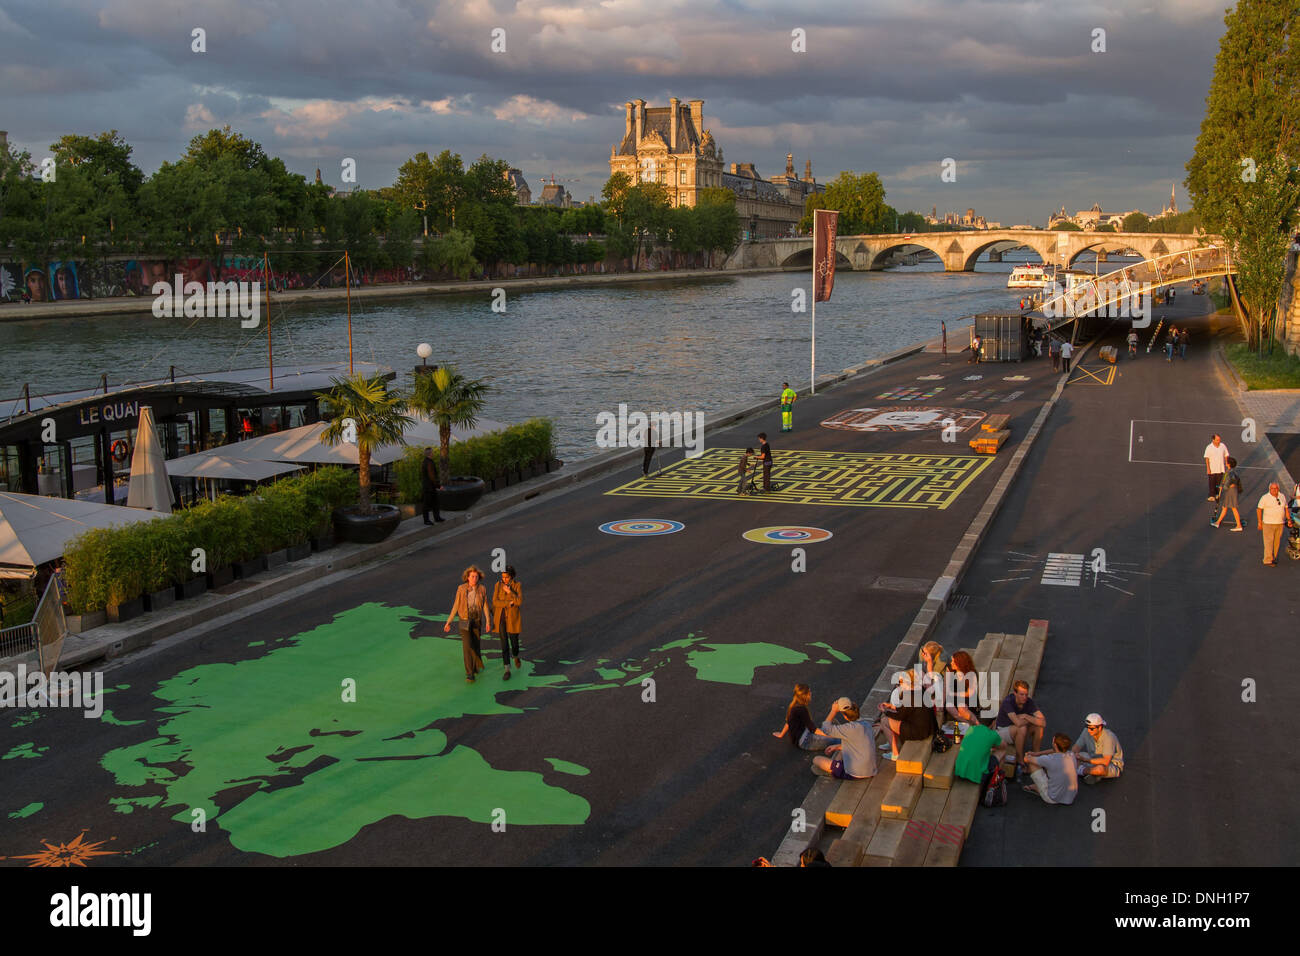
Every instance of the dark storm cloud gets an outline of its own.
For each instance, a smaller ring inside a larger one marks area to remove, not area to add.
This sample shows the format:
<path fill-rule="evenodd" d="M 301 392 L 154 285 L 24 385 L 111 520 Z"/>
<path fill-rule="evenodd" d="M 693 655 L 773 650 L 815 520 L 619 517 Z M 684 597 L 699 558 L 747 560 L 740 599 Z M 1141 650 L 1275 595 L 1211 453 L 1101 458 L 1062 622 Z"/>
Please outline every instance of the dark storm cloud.
<path fill-rule="evenodd" d="M 786 152 L 810 159 L 823 182 L 843 169 L 878 170 L 896 207 L 976 210 L 1002 222 L 1041 221 L 1057 206 L 1156 209 L 1179 180 L 1197 132 L 1222 24 L 1222 0 L 1152 0 L 1139 12 L 1119 3 L 949 2 L 819 3 L 814 11 L 791 10 L 789 4 L 620 0 L 583 4 L 537 0 L 431 3 L 391 0 L 266 4 L 256 0 L 107 0 L 95 7 L 58 0 L 17 0 L 2 9 L 4 121 L 14 142 L 42 156 L 62 133 L 118 128 L 136 148 L 136 159 L 148 172 L 179 155 L 192 135 L 228 122 L 304 174 L 320 165 L 327 181 L 337 182 L 340 159 L 356 158 L 362 186 L 387 185 L 411 153 L 452 148 L 469 161 L 485 151 L 521 167 L 536 192 L 542 175 L 581 180 L 570 189 L 579 198 L 600 193 L 611 144 L 623 135 L 623 101 L 704 98 L 706 120 L 730 162 L 754 161 L 765 176 L 781 172 Z M 958 160 L 958 182 L 940 184 L 938 163 L 947 156 Z M 506 54 L 488 49 L 495 26 L 506 29 Z M 191 29 L 206 30 L 207 53 L 191 52 Z M 791 52 L 793 29 L 806 30 L 808 53 Z M 1094 27 L 1106 30 L 1106 53 L 1091 52 Z"/>

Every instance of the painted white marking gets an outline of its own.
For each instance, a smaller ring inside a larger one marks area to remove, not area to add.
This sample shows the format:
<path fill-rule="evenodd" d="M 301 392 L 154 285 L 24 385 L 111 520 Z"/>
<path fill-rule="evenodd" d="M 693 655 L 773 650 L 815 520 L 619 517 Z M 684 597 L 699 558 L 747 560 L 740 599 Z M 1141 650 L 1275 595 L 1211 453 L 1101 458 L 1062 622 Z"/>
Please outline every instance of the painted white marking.
<path fill-rule="evenodd" d="M 1080 586 L 1084 565 L 1085 556 L 1080 553 L 1048 553 L 1040 583 L 1047 585 L 1069 586 L 1076 587 Z"/>
<path fill-rule="evenodd" d="M 990 583 L 998 583 L 1014 581 L 1032 580 L 1031 575 L 1026 577 L 1019 577 L 1000 579 L 992 579 Z"/>
<path fill-rule="evenodd" d="M 1130 425 L 1130 434 L 1129 447 L 1128 460 L 1131 464 L 1132 460 L 1132 450 L 1135 420 L 1131 420 Z"/>
<path fill-rule="evenodd" d="M 981 380 L 984 376 L 981 374 L 975 374 L 963 377 L 965 381 L 974 381 Z"/>
<path fill-rule="evenodd" d="M 931 375 L 918 376 L 916 380 L 923 381 L 930 381 L 941 380 L 945 376 L 937 374 L 929 374 Z"/>
<path fill-rule="evenodd" d="M 1133 592 L 1129 592 L 1122 589 L 1109 584 L 1105 582 L 1105 586 L 1114 590 L 1116 590 L 1126 594 L 1130 596 L 1135 596 Z"/>
<path fill-rule="evenodd" d="M 1029 381 L 1031 377 L 1022 375 L 1016 375 L 1014 376 L 1004 376 L 1003 379 L 1005 381 Z"/>

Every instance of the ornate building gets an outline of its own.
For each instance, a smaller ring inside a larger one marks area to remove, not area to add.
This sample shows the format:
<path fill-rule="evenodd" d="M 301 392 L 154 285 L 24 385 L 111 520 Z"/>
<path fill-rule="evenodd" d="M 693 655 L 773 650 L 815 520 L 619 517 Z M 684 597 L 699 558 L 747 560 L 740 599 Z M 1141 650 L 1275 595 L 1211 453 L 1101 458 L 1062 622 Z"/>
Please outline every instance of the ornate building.
<path fill-rule="evenodd" d="M 611 149 L 610 173 L 625 172 L 633 182 L 658 182 L 665 186 L 673 206 L 696 206 L 699 189 L 722 186 L 723 155 L 703 123 L 703 100 L 692 100 L 686 105 L 674 97 L 667 108 L 647 108 L 644 99 L 626 103 L 625 134 L 621 142 Z"/>
<path fill-rule="evenodd" d="M 531 204 L 531 191 L 520 169 L 510 168 L 504 174 L 505 178 L 515 192 L 517 204 L 526 205 Z"/>
<path fill-rule="evenodd" d="M 735 193 L 737 209 L 745 239 L 778 238 L 796 234 L 798 222 L 804 214 L 806 198 L 810 195 L 826 191 L 825 187 L 817 183 L 812 176 L 810 159 L 806 161 L 803 179 L 795 176 L 793 154 L 787 154 L 785 175 L 763 180 L 752 163 L 731 164 L 729 173 L 722 173 L 722 185 Z"/>

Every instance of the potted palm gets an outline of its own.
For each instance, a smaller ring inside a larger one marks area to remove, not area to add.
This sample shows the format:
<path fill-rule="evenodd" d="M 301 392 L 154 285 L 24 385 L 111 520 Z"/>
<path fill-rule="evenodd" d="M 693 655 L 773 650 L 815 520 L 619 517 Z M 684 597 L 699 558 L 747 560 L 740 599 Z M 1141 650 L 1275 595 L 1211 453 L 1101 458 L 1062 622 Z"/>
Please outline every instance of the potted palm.
<path fill-rule="evenodd" d="M 439 503 L 442 510 L 461 511 L 468 509 L 484 492 L 486 486 L 482 476 L 450 476 L 450 443 L 452 427 L 472 428 L 484 406 L 486 393 L 491 389 L 485 382 L 466 378 L 450 366 L 441 366 L 431 374 L 419 376 L 416 381 L 410 407 L 438 426 L 440 446 L 439 473 L 442 486 L 439 492 Z"/>
<path fill-rule="evenodd" d="M 373 448 L 390 444 L 404 444 L 404 430 L 414 422 L 406 413 L 408 399 L 399 392 L 388 390 L 383 376 L 379 374 L 369 377 L 357 374 L 349 378 L 333 380 L 335 386 L 329 393 L 317 393 L 330 422 L 320 436 L 321 443 L 333 446 L 343 443 L 356 444 L 359 469 L 359 500 L 357 505 L 337 507 L 332 514 L 336 535 L 341 540 L 362 543 L 374 543 L 383 540 L 395 530 L 401 519 L 400 509 L 393 505 L 377 505 L 372 502 L 370 467 Z"/>

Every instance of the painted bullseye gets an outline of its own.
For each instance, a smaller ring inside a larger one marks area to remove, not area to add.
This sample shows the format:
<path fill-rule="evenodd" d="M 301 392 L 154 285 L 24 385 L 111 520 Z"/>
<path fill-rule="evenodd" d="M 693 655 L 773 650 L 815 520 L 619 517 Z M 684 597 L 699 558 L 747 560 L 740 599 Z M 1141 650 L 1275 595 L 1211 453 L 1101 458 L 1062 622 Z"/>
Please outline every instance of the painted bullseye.
<path fill-rule="evenodd" d="M 611 521 L 598 526 L 600 531 L 607 534 L 627 536 L 654 536 L 674 533 L 683 530 L 685 526 L 681 522 L 665 519 L 649 519 L 640 518 Z"/>
<path fill-rule="evenodd" d="M 833 536 L 831 532 L 820 528 L 800 526 L 773 526 L 752 529 L 741 536 L 748 541 L 768 544 L 815 543 L 827 540 Z"/>

